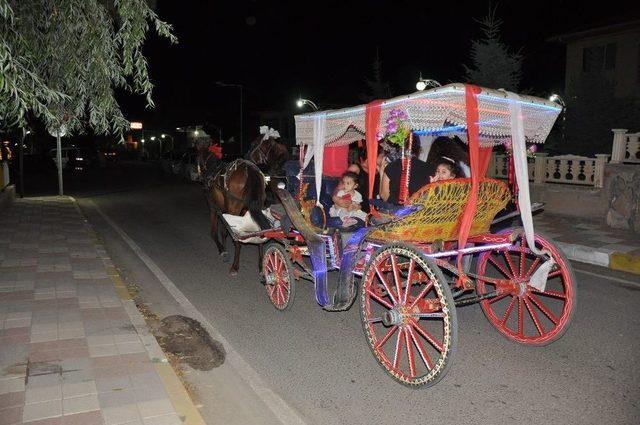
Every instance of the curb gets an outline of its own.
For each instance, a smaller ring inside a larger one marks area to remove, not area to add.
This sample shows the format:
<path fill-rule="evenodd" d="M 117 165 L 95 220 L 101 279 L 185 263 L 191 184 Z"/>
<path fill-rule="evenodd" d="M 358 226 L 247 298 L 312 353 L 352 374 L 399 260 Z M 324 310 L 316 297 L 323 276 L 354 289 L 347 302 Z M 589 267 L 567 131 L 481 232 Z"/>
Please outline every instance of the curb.
<path fill-rule="evenodd" d="M 564 243 L 560 242 L 555 242 L 567 256 L 571 260 L 608 268 L 615 270 L 636 274 L 640 275 L 640 256 L 630 255 L 622 252 L 598 251 L 596 248 L 577 244 Z"/>
<path fill-rule="evenodd" d="M 624 253 L 619 252 L 615 252 L 610 255 L 610 263 L 609 267 L 612 269 L 619 270 L 640 275 L 640 256 L 635 256 Z"/>
<path fill-rule="evenodd" d="M 207 425 L 203 419 L 184 386 L 169 363 L 155 337 L 148 329 L 145 319 L 140 313 L 133 299 L 116 268 L 94 229 L 81 210 L 75 198 L 67 197 L 72 201 L 85 223 L 90 237 L 96 248 L 99 255 L 105 266 L 105 271 L 113 283 L 116 293 L 136 330 L 144 346 L 148 356 L 164 385 L 165 389 L 174 408 L 184 425 Z"/>

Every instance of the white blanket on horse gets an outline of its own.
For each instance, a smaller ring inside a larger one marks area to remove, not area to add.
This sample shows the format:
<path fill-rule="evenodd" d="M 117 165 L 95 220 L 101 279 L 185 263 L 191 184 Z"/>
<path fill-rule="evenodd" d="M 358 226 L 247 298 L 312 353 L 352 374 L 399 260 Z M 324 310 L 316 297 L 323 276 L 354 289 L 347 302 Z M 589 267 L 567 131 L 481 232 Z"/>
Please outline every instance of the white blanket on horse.
<path fill-rule="evenodd" d="M 249 234 L 258 232 L 261 230 L 259 225 L 255 222 L 248 211 L 243 216 L 239 216 L 228 214 L 221 214 L 229 226 L 229 227 L 234 234 L 236 239 Z M 258 244 L 265 242 L 266 238 L 254 236 L 240 241 L 243 243 Z M 276 223 L 276 220 L 268 209 L 262 211 L 263 213 L 271 223 L 273 227 L 277 227 L 280 223 Z"/>

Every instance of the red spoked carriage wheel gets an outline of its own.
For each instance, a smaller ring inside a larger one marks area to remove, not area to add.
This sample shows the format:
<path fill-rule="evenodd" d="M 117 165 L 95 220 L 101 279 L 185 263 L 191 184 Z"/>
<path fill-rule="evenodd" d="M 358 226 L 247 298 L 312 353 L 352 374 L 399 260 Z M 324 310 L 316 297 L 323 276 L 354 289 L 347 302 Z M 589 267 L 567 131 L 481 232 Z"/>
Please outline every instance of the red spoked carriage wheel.
<path fill-rule="evenodd" d="M 477 292 L 481 295 L 495 290 L 499 296 L 481 301 L 481 306 L 487 318 L 501 334 L 510 339 L 523 344 L 541 346 L 549 344 L 562 336 L 568 327 L 576 306 L 576 282 L 571 265 L 565 255 L 548 239 L 539 234 L 534 235 L 537 248 L 550 251 L 555 263 L 549 274 L 545 290 L 541 291 L 530 286 L 529 281 L 534 273 L 542 264 L 543 260 L 530 250 L 522 233 L 512 246 L 482 253 L 479 258 L 477 271 L 478 275 L 498 279 L 497 282 L 482 281 L 480 277 L 477 282 Z"/>
<path fill-rule="evenodd" d="M 442 273 L 435 263 L 416 248 L 405 244 L 393 243 L 380 248 L 369 263 L 363 275 L 361 293 L 361 317 L 365 335 L 372 352 L 383 369 L 396 380 L 410 387 L 427 387 L 435 384 L 444 377 L 452 362 L 457 342 L 457 322 L 454 304 L 450 289 Z"/>
<path fill-rule="evenodd" d="M 293 267 L 285 249 L 280 245 L 276 243 L 271 243 L 265 248 L 262 264 L 262 268 L 268 297 L 272 303 L 277 309 L 282 311 L 290 309 L 293 303 L 295 292 L 295 284 L 293 272 Z"/>

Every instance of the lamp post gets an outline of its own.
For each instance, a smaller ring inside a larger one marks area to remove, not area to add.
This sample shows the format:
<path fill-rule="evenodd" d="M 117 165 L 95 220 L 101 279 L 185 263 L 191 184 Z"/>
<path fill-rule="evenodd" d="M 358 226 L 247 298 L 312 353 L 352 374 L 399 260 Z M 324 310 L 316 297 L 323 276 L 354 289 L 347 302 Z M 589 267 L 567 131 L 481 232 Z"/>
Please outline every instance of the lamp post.
<path fill-rule="evenodd" d="M 162 156 L 163 151 L 163 147 L 162 142 L 165 138 L 169 137 L 171 140 L 172 149 L 173 149 L 174 139 L 173 141 L 173 136 L 166 134 L 162 133 L 159 140 L 160 142 L 160 156 Z"/>
<path fill-rule="evenodd" d="M 243 151 L 243 85 L 239 84 L 235 84 L 225 83 L 217 80 L 216 85 L 223 87 L 232 87 L 239 88 L 240 98 L 240 155 Z"/>
<path fill-rule="evenodd" d="M 418 81 L 416 84 L 416 89 L 419 91 L 423 91 L 427 88 L 430 87 L 437 88 L 435 87 L 440 87 L 441 85 L 438 81 L 431 79 L 424 79 L 420 72 L 420 76 Z"/>
<path fill-rule="evenodd" d="M 160 139 L 155 136 L 151 136 L 150 139 L 151 141 L 155 141 L 158 140 L 160 144 L 160 147 L 162 143 Z"/>
<path fill-rule="evenodd" d="M 312 107 L 315 110 L 313 111 L 318 111 L 319 109 L 317 105 L 315 103 L 308 99 L 299 98 L 296 102 L 297 105 L 299 109 L 300 108 L 304 107 L 304 105 L 308 105 Z"/>
<path fill-rule="evenodd" d="M 566 143 L 565 131 L 566 117 L 566 104 L 562 97 L 560 95 L 553 93 L 549 98 L 550 101 L 556 103 L 562 107 L 562 130 L 561 128 L 562 136 L 562 142 L 564 146 Z"/>
<path fill-rule="evenodd" d="M 59 195 L 62 196 L 64 195 L 63 185 L 62 164 L 61 142 L 61 138 L 65 136 L 67 132 L 66 126 L 63 118 L 63 122 L 57 127 L 52 127 L 48 130 L 51 136 L 56 137 L 56 157 L 58 172 L 58 177 Z"/>

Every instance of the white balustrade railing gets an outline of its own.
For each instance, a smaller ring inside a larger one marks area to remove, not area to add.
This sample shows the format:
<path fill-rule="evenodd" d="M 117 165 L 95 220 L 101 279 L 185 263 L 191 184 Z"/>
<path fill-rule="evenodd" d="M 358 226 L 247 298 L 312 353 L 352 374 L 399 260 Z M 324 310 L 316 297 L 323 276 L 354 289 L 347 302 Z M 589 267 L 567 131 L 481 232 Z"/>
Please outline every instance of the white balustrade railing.
<path fill-rule="evenodd" d="M 495 178 L 501 178 L 508 179 L 508 164 L 509 160 L 507 154 L 496 154 L 494 153 L 490 161 L 488 173 L 489 176 Z M 535 169 L 532 165 L 534 163 L 533 158 L 527 158 L 529 166 L 528 171 L 530 181 L 534 181 Z"/>
<path fill-rule="evenodd" d="M 535 158 L 528 158 L 528 168 L 529 180 L 539 184 L 546 183 L 555 183 L 591 186 L 602 189 L 604 181 L 604 167 L 607 162 L 609 155 L 605 154 L 599 154 L 594 158 L 570 155 L 548 157 L 546 153 L 537 153 Z M 508 156 L 504 154 L 493 154 L 489 165 L 488 176 L 495 178 L 508 178 Z"/>
<path fill-rule="evenodd" d="M 628 133 L 628 129 L 612 129 L 613 134 L 614 133 L 611 159 L 611 163 L 640 163 L 640 132 L 636 133 Z"/>

